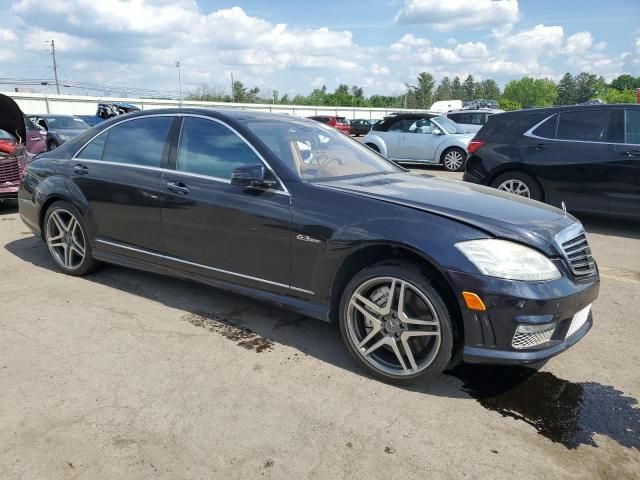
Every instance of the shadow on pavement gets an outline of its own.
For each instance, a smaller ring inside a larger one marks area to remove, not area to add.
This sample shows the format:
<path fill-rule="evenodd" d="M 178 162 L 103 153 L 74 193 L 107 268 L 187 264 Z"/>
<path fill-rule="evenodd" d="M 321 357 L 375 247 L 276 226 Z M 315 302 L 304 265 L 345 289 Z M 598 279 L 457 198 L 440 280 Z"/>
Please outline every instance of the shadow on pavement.
<path fill-rule="evenodd" d="M 0 216 L 16 213 L 18 212 L 18 205 L 17 200 L 0 200 Z"/>
<path fill-rule="evenodd" d="M 473 398 L 484 407 L 501 415 L 525 422 L 541 435 L 570 449 L 585 445 L 597 446 L 594 434 L 606 435 L 623 447 L 640 450 L 640 410 L 635 399 L 624 394 L 613 387 L 592 382 L 571 382 L 557 377 L 549 372 L 517 367 L 494 367 L 460 364 L 427 384 L 399 387 L 413 392 L 451 398 Z M 359 375 L 368 376 L 349 355 L 343 345 L 337 328 L 333 325 L 304 317 L 269 304 L 191 282 L 109 265 L 85 279 L 160 303 L 183 312 L 178 319 L 220 335 L 257 354 L 267 351 L 276 343 L 288 346 L 302 353 Z M 12 254 L 38 267 L 58 272 L 40 238 L 30 237 L 6 243 L 5 249 Z"/>

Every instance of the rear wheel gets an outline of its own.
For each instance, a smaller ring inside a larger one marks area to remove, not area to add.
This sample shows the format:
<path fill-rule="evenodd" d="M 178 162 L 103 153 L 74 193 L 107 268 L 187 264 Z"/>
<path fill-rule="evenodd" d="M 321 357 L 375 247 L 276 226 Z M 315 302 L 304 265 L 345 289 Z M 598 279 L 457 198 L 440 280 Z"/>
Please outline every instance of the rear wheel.
<path fill-rule="evenodd" d="M 95 269 L 97 265 L 91 254 L 91 250 L 86 227 L 77 209 L 67 202 L 57 201 L 51 205 L 45 216 L 44 223 L 44 237 L 52 259 L 63 272 L 76 276 L 81 276 L 89 273 Z"/>
<path fill-rule="evenodd" d="M 343 294 L 340 307 L 340 329 L 347 348 L 360 364 L 376 376 L 392 383 L 407 384 L 437 376 L 447 367 L 452 355 L 453 343 L 452 320 L 443 299 L 415 265 L 403 262 L 378 264 L 359 272 L 348 284 Z"/>
<path fill-rule="evenodd" d="M 441 162 L 445 169 L 449 171 L 456 172 L 464 170 L 467 154 L 463 149 L 457 147 L 453 147 L 446 150 L 442 153 Z"/>
<path fill-rule="evenodd" d="M 543 201 L 543 196 L 542 189 L 534 178 L 529 175 L 522 172 L 513 171 L 504 173 L 495 178 L 491 184 L 491 186 L 499 190 L 540 201 Z"/>

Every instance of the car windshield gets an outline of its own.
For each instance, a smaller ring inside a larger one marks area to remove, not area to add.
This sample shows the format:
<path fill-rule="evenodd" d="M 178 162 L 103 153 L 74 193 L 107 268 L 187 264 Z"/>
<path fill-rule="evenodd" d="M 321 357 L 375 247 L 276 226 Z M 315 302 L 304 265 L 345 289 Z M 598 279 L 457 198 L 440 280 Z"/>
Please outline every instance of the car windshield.
<path fill-rule="evenodd" d="M 312 182 L 316 182 L 379 174 L 393 173 L 405 171 L 403 168 L 385 159 L 365 146 L 336 130 L 317 123 L 287 118 L 286 120 L 249 120 L 243 121 L 259 139 L 268 146 L 270 150 L 294 171 L 301 179 Z"/>
<path fill-rule="evenodd" d="M 451 120 L 447 118 L 443 117 L 435 117 L 431 120 L 433 121 L 448 134 L 463 134 L 467 132 L 463 129 L 457 124 Z"/>
<path fill-rule="evenodd" d="M 89 125 L 81 119 L 76 117 L 60 116 L 47 116 L 46 119 L 48 123 L 50 129 L 88 129 Z"/>

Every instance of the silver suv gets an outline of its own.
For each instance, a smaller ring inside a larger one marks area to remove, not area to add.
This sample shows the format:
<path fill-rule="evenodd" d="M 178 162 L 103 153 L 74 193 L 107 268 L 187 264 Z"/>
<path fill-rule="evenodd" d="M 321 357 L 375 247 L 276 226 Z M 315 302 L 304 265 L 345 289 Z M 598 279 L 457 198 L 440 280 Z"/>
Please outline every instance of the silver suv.
<path fill-rule="evenodd" d="M 497 113 L 502 113 L 505 111 L 498 109 L 490 109 L 482 108 L 484 109 L 460 110 L 448 112 L 444 115 L 462 127 L 466 131 L 470 133 L 477 133 L 480 129 L 487 121 L 490 116 Z"/>

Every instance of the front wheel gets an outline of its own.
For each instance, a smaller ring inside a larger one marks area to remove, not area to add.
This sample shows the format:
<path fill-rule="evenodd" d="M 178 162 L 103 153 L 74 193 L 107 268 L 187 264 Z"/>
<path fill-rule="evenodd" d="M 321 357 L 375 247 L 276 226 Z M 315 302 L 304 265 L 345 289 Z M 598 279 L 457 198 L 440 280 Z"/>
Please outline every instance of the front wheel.
<path fill-rule="evenodd" d="M 418 268 L 408 262 L 376 264 L 356 274 L 346 287 L 341 301 L 339 319 L 342 336 L 347 348 L 360 364 L 377 377 L 392 383 L 407 384 L 437 376 L 447 367 L 452 356 L 453 344 L 452 319 L 442 298 Z"/>
<path fill-rule="evenodd" d="M 51 205 L 45 216 L 44 225 L 44 238 L 51 256 L 59 268 L 65 273 L 76 276 L 81 276 L 89 273 L 94 270 L 97 265 L 91 254 L 91 247 L 88 239 L 87 230 L 77 209 L 67 202 L 57 201 Z"/>
<path fill-rule="evenodd" d="M 448 149 L 443 152 L 442 156 L 441 161 L 444 167 L 447 171 L 456 172 L 464 170 L 465 165 L 467 157 L 467 153 L 461 148 L 454 147 Z"/>

